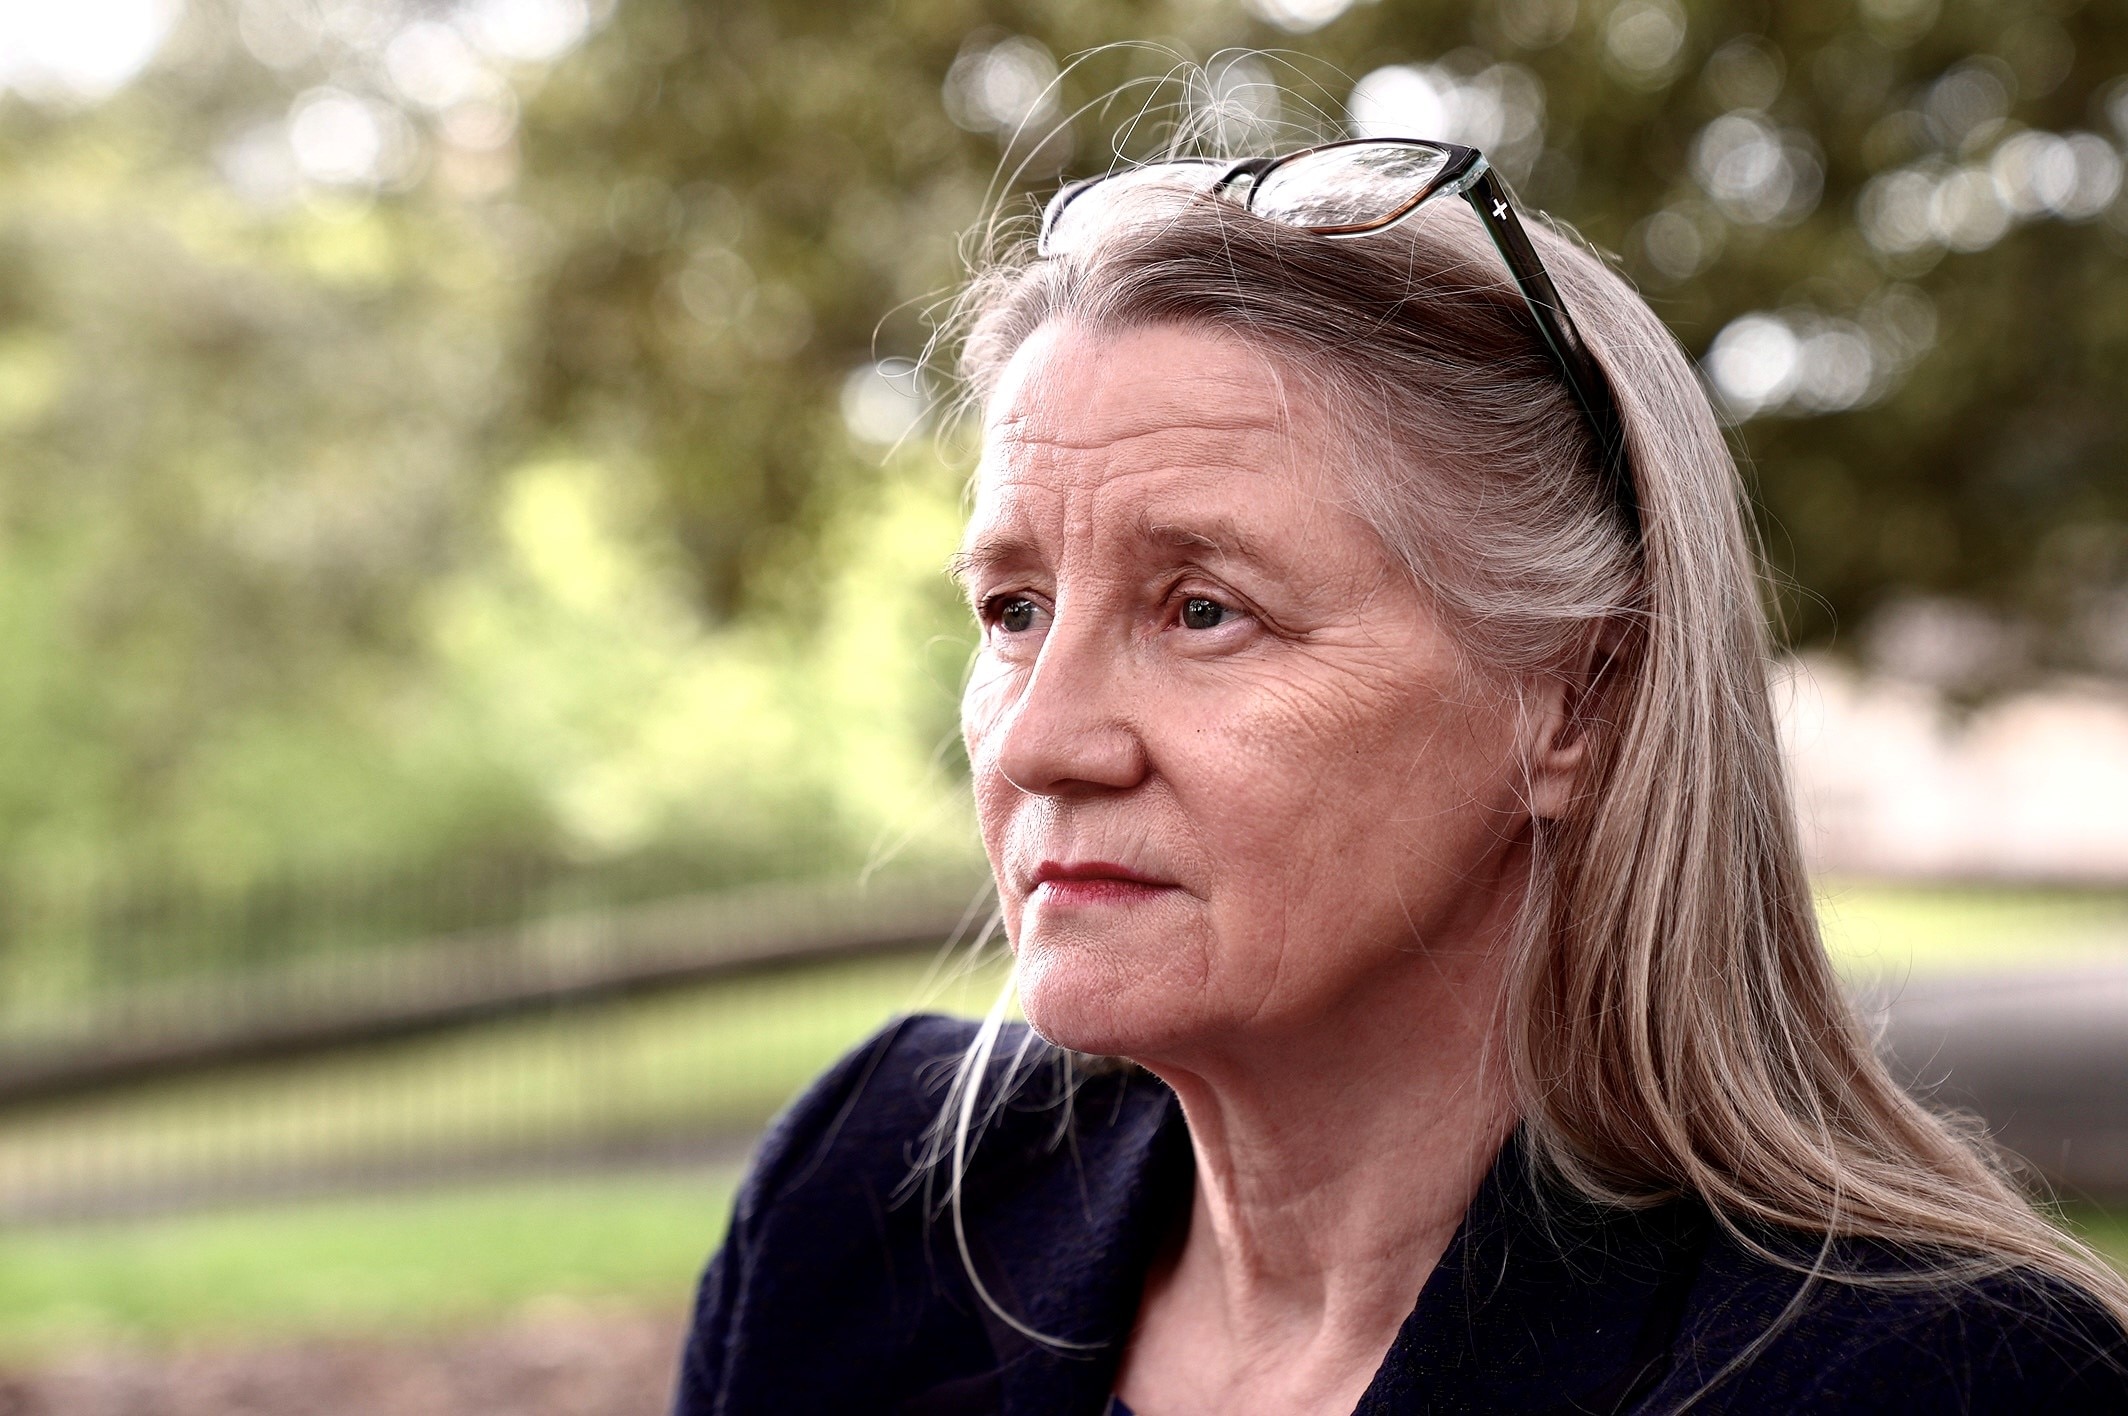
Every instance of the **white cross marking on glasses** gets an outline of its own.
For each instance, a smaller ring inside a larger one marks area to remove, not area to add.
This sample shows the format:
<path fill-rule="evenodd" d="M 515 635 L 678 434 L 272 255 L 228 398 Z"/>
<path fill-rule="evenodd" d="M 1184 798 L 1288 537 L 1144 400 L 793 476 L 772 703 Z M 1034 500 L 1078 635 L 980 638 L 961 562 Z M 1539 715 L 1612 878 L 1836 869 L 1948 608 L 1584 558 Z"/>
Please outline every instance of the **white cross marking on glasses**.
<path fill-rule="evenodd" d="M 1496 219 L 1504 219 L 1507 213 L 1507 203 L 1503 200 L 1496 200 L 1493 209 L 1493 214 Z"/>

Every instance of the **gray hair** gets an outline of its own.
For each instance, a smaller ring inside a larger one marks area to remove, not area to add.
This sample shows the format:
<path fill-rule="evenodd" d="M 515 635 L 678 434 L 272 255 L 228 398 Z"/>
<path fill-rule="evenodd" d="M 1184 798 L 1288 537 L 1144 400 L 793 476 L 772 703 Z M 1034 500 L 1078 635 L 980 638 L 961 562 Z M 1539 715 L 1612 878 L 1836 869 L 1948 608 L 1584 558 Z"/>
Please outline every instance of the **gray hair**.
<path fill-rule="evenodd" d="M 1636 542 L 1602 483 L 1591 433 L 1476 219 L 1450 202 L 1367 239 L 1332 242 L 1204 196 L 1161 205 L 1156 218 L 1118 225 L 1080 255 L 1043 259 L 1021 246 L 980 270 L 961 304 L 960 370 L 970 399 L 981 404 L 1020 345 L 1051 320 L 1113 330 L 1171 323 L 1255 346 L 1349 430 L 1352 502 L 1435 602 L 1472 663 L 1512 674 L 1570 672 L 1593 655 L 1599 670 L 1577 708 L 1594 750 L 1577 800 L 1562 819 L 1538 822 L 1535 875 L 1502 1012 L 1502 1035 L 1532 1153 L 1572 1187 L 1603 1202 L 1638 1205 L 1695 1195 L 1748 1244 L 1768 1227 L 1818 1239 L 1817 1277 L 1873 1283 L 1825 1259 L 1837 1241 L 1888 1241 L 1931 1262 L 1898 1282 L 1963 1283 L 2008 1273 L 2065 1279 L 2128 1322 L 2128 1282 L 2042 1217 L 2011 1182 L 2002 1157 L 1968 1124 L 1932 1113 L 1894 1083 L 1858 1022 L 1821 945 L 1777 743 L 1759 557 L 1734 460 L 1692 360 L 1625 280 L 1573 239 L 1538 222 L 1530 233 L 1618 397 L 1644 528 Z M 964 1157 L 978 1060 L 960 1081 L 954 1156 Z"/>

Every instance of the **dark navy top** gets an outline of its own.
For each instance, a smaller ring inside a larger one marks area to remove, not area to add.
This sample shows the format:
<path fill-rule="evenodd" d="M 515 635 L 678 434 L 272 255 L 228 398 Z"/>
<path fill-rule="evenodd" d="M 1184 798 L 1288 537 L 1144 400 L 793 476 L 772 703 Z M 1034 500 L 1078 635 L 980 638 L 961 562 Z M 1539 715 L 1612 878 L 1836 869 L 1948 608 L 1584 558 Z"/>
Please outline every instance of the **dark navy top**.
<path fill-rule="evenodd" d="M 1189 1138 L 1174 1094 L 1141 1070 L 1086 1076 L 1064 1105 L 1058 1052 L 1034 1041 L 1024 1083 L 986 1126 L 968 1164 L 963 1206 L 969 1252 L 990 1293 L 1024 1325 L 1075 1346 L 1046 1346 L 1016 1331 L 977 1299 L 939 1198 L 910 1177 L 974 1024 L 931 1016 L 896 1022 L 838 1064 L 775 1123 L 737 1199 L 728 1237 L 703 1277 L 674 1404 L 679 1416 L 882 1413 L 886 1416 L 1102 1416 L 1150 1265 L 1186 1222 L 1194 1177 Z M 1801 1293 L 1803 1276 L 1751 1253 L 1690 1199 L 1638 1210 L 1595 1206 L 1539 1179 L 1518 1140 L 1504 1148 L 1356 1409 L 1357 1413 L 1671 1413 L 1683 1407 L 1707 1413 L 2128 1413 L 2128 1338 L 2093 1299 L 2050 1279 L 2004 1277 L 1953 1289 L 1903 1290 L 1818 1280 Z M 1849 1267 L 1894 1274 L 1902 1256 L 1881 1246 L 1849 1246 L 1835 1257 Z M 1008 1030 L 1001 1059 L 1027 1039 Z"/>

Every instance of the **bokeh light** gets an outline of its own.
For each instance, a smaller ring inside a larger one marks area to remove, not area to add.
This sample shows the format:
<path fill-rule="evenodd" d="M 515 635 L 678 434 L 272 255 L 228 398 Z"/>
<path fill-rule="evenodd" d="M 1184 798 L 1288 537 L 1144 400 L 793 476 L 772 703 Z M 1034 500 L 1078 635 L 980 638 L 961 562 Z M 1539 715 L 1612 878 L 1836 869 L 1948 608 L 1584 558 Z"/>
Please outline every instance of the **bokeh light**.
<path fill-rule="evenodd" d="M 1348 105 L 1352 132 L 1365 137 L 1417 137 L 1454 142 L 1479 148 L 1512 180 L 1521 180 L 1544 147 L 1545 95 L 1543 84 L 1529 68 L 1512 62 L 1491 63 L 1474 51 L 1456 51 L 1434 65 L 1388 65 L 1364 75 L 1354 87 Z"/>
<path fill-rule="evenodd" d="M 1622 0 L 1610 12 L 1604 23 L 1604 58 L 1613 73 L 1632 86 L 1653 89 L 1667 84 L 1677 71 L 1683 55 L 1688 32 L 1687 14 L 1677 0 Z"/>
<path fill-rule="evenodd" d="M 841 389 L 840 408 L 848 432 L 861 443 L 881 449 L 898 445 L 923 425 L 930 401 L 919 371 L 907 361 L 891 360 L 862 365 L 847 374 Z"/>
<path fill-rule="evenodd" d="M 1289 33 L 1304 34 L 1323 28 L 1350 9 L 1355 0 L 1244 0 L 1247 9 L 1257 17 Z"/>
<path fill-rule="evenodd" d="M 2120 310 L 2128 307 L 2128 33 L 2094 5 L 1877 0 L 1827 8 L 1717 0 L 1474 0 L 1460 8 L 1345 0 L 1177 0 L 1148 7 L 936 3 L 827 9 L 797 0 L 0 0 L 0 711 L 0 1044 L 25 1046 L 86 1018 L 121 1034 L 166 987 L 256 1001 L 286 977 L 381 978 L 408 959 L 439 977 L 469 937 L 611 963 L 607 923 L 770 881 L 976 868 L 954 712 L 973 629 L 940 566 L 956 543 L 975 427 L 954 411 L 952 296 L 992 244 L 1010 250 L 1057 184 L 1167 151 L 1278 152 L 1342 132 L 1443 138 L 1480 147 L 1527 201 L 1610 254 L 1695 358 L 1742 453 L 1802 702 L 1782 718 L 1819 870 L 2014 875 L 2025 892 L 2128 880 L 2128 515 Z M 153 1082 L 202 1089 L 185 1116 L 142 1094 L 0 1117 L 0 1219 L 25 1212 L 24 1144 L 43 1127 L 42 1204 L 171 1194 L 171 1155 L 218 1205 L 249 1184 L 430 1180 L 502 1143 L 615 1165 L 614 1139 L 662 1147 L 702 1120 L 667 1103 L 713 1093 L 736 1147 L 804 1077 L 902 999 L 872 988 L 861 1020 L 803 993 L 747 1022 L 729 1057 L 819 1042 L 739 1097 L 690 1022 L 657 1046 L 617 1046 L 605 1003 L 455 1033 L 508 1104 L 436 1110 L 419 1067 L 350 1087 L 322 1120 L 364 1118 L 340 1171 L 275 1171 L 326 1152 L 301 1093 L 269 1115 L 250 1103 L 283 1069 Z M 717 1199 L 667 1220 L 651 1304 L 671 1322 L 719 1220 Z M 475 1283 L 419 1242 L 379 1246 L 453 1304 Z M 495 1028 L 577 1038 L 531 1059 L 483 1052 Z M 459 1340 L 404 1309 L 390 1319 L 426 1352 Z M 126 1330 L 115 1308 L 82 1328 L 100 1363 Z M 165 1306 L 221 1311 L 219 1268 Z M 590 1201 L 574 1212 L 597 1244 L 623 1207 Z M 511 1309 L 476 1299 L 451 1321 L 474 1333 Z M 624 1050 L 664 1068 L 645 1085 L 607 1067 Z M 189 1310 L 157 1351 L 198 1351 Z"/>
<path fill-rule="evenodd" d="M 591 25 L 592 14 L 586 0 L 474 0 L 463 15 L 467 30 L 487 52 L 505 60 L 534 64 L 552 62 L 579 44 Z"/>
<path fill-rule="evenodd" d="M 1744 225 L 1790 225 L 1807 217 L 1817 204 L 1823 184 L 1823 162 L 1814 140 L 1804 130 L 1780 127 L 1758 112 L 1739 110 L 1718 117 L 1701 130 L 1692 147 L 1690 162 L 1694 179 L 1725 217 Z"/>
<path fill-rule="evenodd" d="M 1850 320 L 1801 305 L 1743 315 L 1727 324 L 1712 342 L 1702 362 L 1727 414 L 1739 421 L 1771 413 L 1805 416 L 1840 412 L 1867 405 L 1883 397 L 1936 340 L 1936 312 L 1926 296 L 1910 285 L 1894 284 L 1875 293 Z"/>
<path fill-rule="evenodd" d="M 1055 85 L 1059 74 L 1054 57 L 1041 42 L 1025 36 L 1009 35 L 999 38 L 978 35 L 965 45 L 948 72 L 943 91 L 946 111 L 956 124 L 972 131 L 992 133 L 1004 141 L 1029 128 L 1047 122 L 1058 114 Z"/>
<path fill-rule="evenodd" d="M 153 59 L 183 12 L 179 0 L 13 0 L 0 7 L 0 89 L 13 89 L 32 99 L 50 102 L 91 101 L 111 95 L 141 72 Z"/>

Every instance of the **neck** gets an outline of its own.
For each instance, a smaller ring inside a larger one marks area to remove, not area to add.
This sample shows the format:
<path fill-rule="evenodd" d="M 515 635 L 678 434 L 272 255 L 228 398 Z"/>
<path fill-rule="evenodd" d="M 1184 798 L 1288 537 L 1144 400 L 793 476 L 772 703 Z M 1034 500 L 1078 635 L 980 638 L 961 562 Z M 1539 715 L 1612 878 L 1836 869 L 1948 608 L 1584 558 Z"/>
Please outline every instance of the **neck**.
<path fill-rule="evenodd" d="M 1235 1320 L 1283 1315 L 1283 1325 L 1317 1326 L 1358 1307 L 1385 1305 L 1399 1323 L 1452 1236 L 1515 1118 L 1491 1020 L 1497 987 L 1487 986 L 1480 1004 L 1462 991 L 1428 1000 L 1406 994 L 1388 1017 L 1350 1018 L 1338 1032 L 1337 1056 L 1325 1057 L 1320 1044 L 1256 1050 L 1245 1069 L 1172 1070 L 1164 1075 L 1182 1102 L 1195 1150 L 1197 1186 L 1183 1258 L 1203 1268 Z"/>
<path fill-rule="evenodd" d="M 1328 1015 L 1279 1036 L 1253 1033 L 1233 1046 L 1146 1064 L 1173 1088 L 1183 1105 L 1196 1157 L 1196 1188 L 1187 1233 L 1176 1255 L 1152 1275 L 1121 1389 L 1144 1396 L 1143 1411 L 1191 1410 L 1147 1379 L 1178 1345 L 1197 1349 L 1191 1368 L 1235 1374 L 1223 1411 L 1351 1409 L 1446 1248 L 1516 1118 L 1498 1021 L 1512 908 L 1503 908 L 1396 962 Z M 1226 1350 L 1225 1361 L 1203 1362 L 1210 1346 Z"/>

